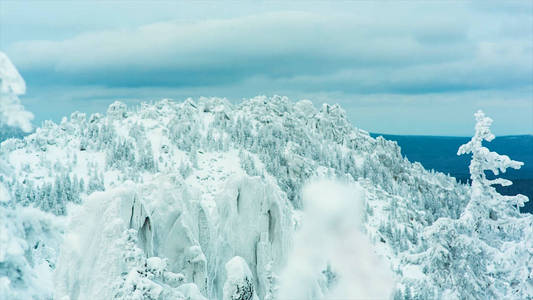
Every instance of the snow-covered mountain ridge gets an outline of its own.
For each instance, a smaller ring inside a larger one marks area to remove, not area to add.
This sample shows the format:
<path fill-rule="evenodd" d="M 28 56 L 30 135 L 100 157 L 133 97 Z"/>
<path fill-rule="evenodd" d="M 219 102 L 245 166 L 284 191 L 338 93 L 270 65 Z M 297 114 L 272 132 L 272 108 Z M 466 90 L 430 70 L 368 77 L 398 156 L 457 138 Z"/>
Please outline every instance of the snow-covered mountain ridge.
<path fill-rule="evenodd" d="M 324 105 L 318 110 L 308 101 L 292 102 L 285 97 L 254 97 L 237 105 L 218 98 L 188 99 L 181 103 L 165 100 L 129 109 L 120 101 L 110 105 L 106 115 L 74 113 L 59 124 L 48 122 L 24 139 L 10 139 L 0 145 L 4 174 L 0 179 L 10 192 L 12 200 L 3 205 L 31 205 L 58 215 L 65 215 L 68 223 L 60 250 L 55 239 L 46 248 L 61 254 L 42 255 L 54 274 L 54 288 L 40 296 L 75 299 L 162 299 L 166 298 L 219 299 L 276 299 L 280 275 L 286 266 L 293 235 L 305 220 L 301 218 L 301 209 L 305 207 L 301 192 L 306 183 L 318 178 L 333 178 L 359 188 L 365 193 L 361 214 L 363 229 L 380 254 L 385 257 L 397 281 L 393 296 L 399 298 L 497 298 L 502 295 L 517 298 L 532 297 L 532 217 L 501 209 L 507 217 L 480 219 L 472 224 L 462 216 L 472 199 L 470 188 L 441 173 L 427 171 L 418 163 L 413 164 L 402 157 L 397 144 L 352 127 L 339 105 Z M 335 266 L 323 265 L 310 298 L 326 297 L 329 289 L 335 289 Z"/>

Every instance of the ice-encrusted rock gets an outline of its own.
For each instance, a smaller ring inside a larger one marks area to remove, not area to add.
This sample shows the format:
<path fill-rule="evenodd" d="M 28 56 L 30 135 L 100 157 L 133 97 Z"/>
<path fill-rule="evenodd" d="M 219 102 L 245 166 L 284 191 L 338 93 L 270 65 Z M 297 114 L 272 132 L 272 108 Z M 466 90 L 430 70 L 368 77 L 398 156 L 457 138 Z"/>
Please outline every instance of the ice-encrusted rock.
<path fill-rule="evenodd" d="M 213 194 L 214 202 L 206 204 L 216 205 L 217 209 L 202 208 L 202 200 L 196 187 L 186 185 L 174 179 L 161 175 L 149 182 L 141 183 L 127 182 L 108 191 L 93 193 L 78 210 L 80 215 L 73 212 L 70 230 L 62 250 L 56 274 L 57 296 L 68 295 L 72 298 L 84 299 L 109 297 L 115 291 L 112 284 L 96 284 L 104 278 L 118 278 L 123 271 L 117 262 L 121 254 L 121 247 L 114 249 L 108 246 L 122 231 L 132 228 L 137 232 L 137 245 L 147 256 L 164 257 L 168 271 L 184 274 L 184 283 L 194 284 L 200 292 L 213 298 L 221 297 L 225 274 L 224 263 L 237 254 L 247 257 L 253 269 L 253 273 L 263 279 L 262 266 L 256 262 L 273 262 L 277 267 L 281 266 L 287 237 L 292 227 L 288 207 L 280 191 L 272 193 L 277 187 L 267 185 L 260 180 L 251 178 L 242 171 L 240 175 L 228 177 L 221 192 Z M 150 258 L 154 263 L 157 258 Z M 281 207 L 287 207 L 281 212 Z"/>
<path fill-rule="evenodd" d="M 255 289 L 253 276 L 245 260 L 241 257 L 235 256 L 227 262 L 225 266 L 226 274 L 226 280 L 223 289 L 223 300 L 258 300 Z"/>

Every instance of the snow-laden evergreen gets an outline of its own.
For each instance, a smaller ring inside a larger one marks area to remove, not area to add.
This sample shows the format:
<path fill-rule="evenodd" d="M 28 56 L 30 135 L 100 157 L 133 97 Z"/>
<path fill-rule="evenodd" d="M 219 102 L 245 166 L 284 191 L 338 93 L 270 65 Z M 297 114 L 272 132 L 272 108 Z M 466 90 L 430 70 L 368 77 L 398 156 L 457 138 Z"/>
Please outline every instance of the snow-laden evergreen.
<path fill-rule="evenodd" d="M 236 105 L 219 98 L 188 99 L 183 102 L 164 100 L 128 109 L 124 103 L 114 102 L 105 115 L 76 113 L 58 123 L 48 122 L 24 139 L 10 139 L 0 144 L 0 156 L 4 170 L 0 179 L 10 197 L 1 207 L 17 210 L 19 206 L 33 206 L 66 218 L 68 222 L 61 244 L 54 245 L 54 292 L 55 298 L 86 299 L 225 299 L 276 299 L 292 245 L 294 233 L 310 221 L 301 217 L 305 202 L 301 190 L 312 179 L 327 178 L 358 186 L 361 190 L 362 209 L 350 218 L 362 218 L 362 228 L 380 256 L 386 260 L 395 277 L 393 297 L 400 299 L 479 298 L 532 298 L 532 216 L 519 214 L 517 207 L 526 199 L 499 196 L 482 175 L 482 170 L 519 166 L 514 162 L 480 148 L 479 138 L 484 138 L 489 125 L 480 125 L 472 142 L 460 151 L 474 153 L 472 175 L 478 182 L 470 188 L 441 173 L 426 170 L 418 163 L 411 163 L 403 157 L 397 144 L 355 128 L 347 121 L 344 111 L 337 105 L 324 105 L 318 110 L 308 101 L 292 102 L 283 96 L 253 98 Z M 326 257 L 317 278 L 315 298 L 325 297 L 342 281 L 333 260 Z M 51 292 L 44 291 L 37 298 L 48 298 Z M 13 273 L 0 273 L 4 278 L 13 279 Z M 490 158 L 498 163 L 482 165 Z M 14 285 L 5 290 L 16 290 Z"/>
<path fill-rule="evenodd" d="M 3 181 L 16 178 L 16 174 L 7 160 L 0 154 L 0 295 L 0 299 L 42 299 L 51 298 L 54 292 L 53 275 L 57 260 L 57 253 L 62 240 L 63 226 L 63 220 L 51 214 L 32 207 L 22 207 L 18 204 L 14 204 L 12 199 L 13 191 Z M 10 126 L 14 126 L 26 132 L 31 130 L 31 120 L 34 116 L 23 108 L 17 96 L 24 94 L 26 89 L 25 82 L 9 59 L 4 53 L 0 51 L 0 126 L 4 130 Z"/>
<path fill-rule="evenodd" d="M 0 51 L 0 126 L 5 125 L 19 128 L 26 132 L 30 132 L 32 128 L 31 120 L 33 119 L 33 114 L 30 112 L 25 110 L 18 97 L 18 96 L 26 93 L 26 85 L 24 80 L 19 73 L 6 54 Z"/>

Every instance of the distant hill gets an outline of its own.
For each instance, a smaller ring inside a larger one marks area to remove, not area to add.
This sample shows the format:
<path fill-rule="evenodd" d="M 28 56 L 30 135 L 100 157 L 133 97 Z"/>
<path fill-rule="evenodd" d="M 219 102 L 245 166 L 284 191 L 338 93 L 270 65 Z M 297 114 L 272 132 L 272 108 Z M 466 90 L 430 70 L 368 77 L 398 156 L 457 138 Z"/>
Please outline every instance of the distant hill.
<path fill-rule="evenodd" d="M 405 156 L 412 162 L 418 161 L 427 169 L 433 169 L 455 177 L 459 181 L 464 183 L 468 182 L 470 177 L 468 167 L 470 161 L 470 157 L 465 155 L 459 156 L 456 155 L 459 146 L 469 141 L 470 137 L 417 136 L 403 135 L 395 135 L 377 134 L 373 133 L 372 136 L 382 136 L 386 139 L 396 141 L 401 148 L 401 152 Z M 501 177 L 513 180 L 513 185 L 508 187 L 502 187 L 498 186 L 497 189 L 500 193 L 508 195 L 523 194 L 529 197 L 531 201 L 526 204 L 522 211 L 533 212 L 533 135 L 519 135 L 515 136 L 504 136 L 495 138 L 492 142 L 485 144 L 492 151 L 507 155 L 512 159 L 524 162 L 524 164 L 520 170 L 514 170 L 510 169 Z"/>

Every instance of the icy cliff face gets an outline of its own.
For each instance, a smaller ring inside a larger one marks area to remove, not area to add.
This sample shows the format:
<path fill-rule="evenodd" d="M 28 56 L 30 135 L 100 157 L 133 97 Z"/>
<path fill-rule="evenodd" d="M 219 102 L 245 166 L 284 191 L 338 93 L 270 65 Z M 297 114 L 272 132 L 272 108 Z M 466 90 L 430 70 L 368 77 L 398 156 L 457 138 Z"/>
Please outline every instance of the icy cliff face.
<path fill-rule="evenodd" d="M 259 294 L 264 295 L 270 288 L 266 264 L 270 264 L 277 270 L 284 263 L 283 254 L 288 246 L 288 237 L 291 227 L 291 207 L 277 186 L 265 180 L 250 177 L 238 168 L 231 171 L 231 161 L 239 158 L 235 155 L 228 154 L 210 158 L 213 162 L 218 159 L 220 164 L 211 164 L 209 170 L 222 178 L 217 181 L 197 176 L 186 181 L 179 175 L 159 175 L 145 179 L 143 183 L 128 181 L 102 192 L 95 192 L 85 200 L 83 206 L 72 211 L 72 225 L 63 247 L 56 274 L 58 296 L 68 295 L 72 298 L 107 299 L 116 296 L 116 283 L 124 280 L 122 275 L 129 272 L 127 264 L 121 263 L 124 249 L 116 240 L 128 230 L 133 230 L 136 241 L 136 247 L 148 257 L 160 257 L 165 260 L 166 270 L 182 279 L 174 283 L 162 282 L 174 288 L 185 283 L 194 283 L 201 294 L 213 299 L 222 297 L 223 287 L 229 276 L 225 271 L 225 264 L 236 256 L 241 256 L 251 269 L 250 282 Z"/>
<path fill-rule="evenodd" d="M 295 234 L 319 232 L 305 222 L 314 222 L 307 212 L 302 190 L 310 180 L 326 178 L 358 186 L 352 201 L 361 201 L 359 209 L 336 219 L 360 218 L 363 222 L 345 223 L 361 230 L 394 274 L 392 296 L 400 298 L 460 298 L 508 295 L 519 297 L 531 295 L 532 250 L 522 239 L 531 237 L 531 216 L 512 215 L 514 219 L 498 218 L 508 225 L 491 223 L 505 246 L 475 247 L 489 239 L 489 235 L 479 235 L 470 221 L 459 221 L 472 197 L 469 188 L 442 174 L 429 171 L 402 158 L 398 145 L 382 138 L 374 138 L 350 125 L 341 107 L 325 105 L 318 111 L 309 101 L 291 102 L 286 97 L 255 97 L 236 106 L 220 98 L 189 99 L 181 103 L 165 100 L 129 109 L 121 102 L 111 104 L 106 115 L 74 113 L 59 124 L 48 122 L 24 139 L 10 139 L 0 145 L 0 156 L 9 172 L 0 177 L 11 199 L 4 206 L 30 205 L 66 218 L 68 222 L 54 270 L 54 292 L 57 299 L 106 299 L 114 297 L 124 299 L 277 299 L 286 276 L 285 268 L 290 265 Z M 325 256 L 312 272 L 307 296 L 317 299 L 343 291 L 342 282 L 349 276 L 332 248 L 323 248 Z M 519 265 L 526 266 L 511 275 L 510 270 Z M 337 241 L 341 238 L 327 237 L 324 241 Z M 498 260 L 498 266 L 490 263 L 493 258 Z M 332 214 L 339 217 L 342 209 Z"/>

